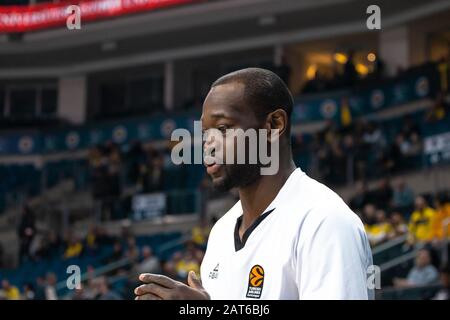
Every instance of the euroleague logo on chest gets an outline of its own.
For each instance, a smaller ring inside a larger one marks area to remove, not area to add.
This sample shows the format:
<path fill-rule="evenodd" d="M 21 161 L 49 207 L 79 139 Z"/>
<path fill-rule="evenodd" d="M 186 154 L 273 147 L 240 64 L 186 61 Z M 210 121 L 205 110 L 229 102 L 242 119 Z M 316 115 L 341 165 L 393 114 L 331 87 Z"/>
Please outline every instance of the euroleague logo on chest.
<path fill-rule="evenodd" d="M 251 269 L 249 273 L 248 288 L 246 296 L 248 298 L 252 298 L 259 299 L 261 296 L 264 283 L 264 271 L 263 267 L 259 265 L 254 265 Z"/>

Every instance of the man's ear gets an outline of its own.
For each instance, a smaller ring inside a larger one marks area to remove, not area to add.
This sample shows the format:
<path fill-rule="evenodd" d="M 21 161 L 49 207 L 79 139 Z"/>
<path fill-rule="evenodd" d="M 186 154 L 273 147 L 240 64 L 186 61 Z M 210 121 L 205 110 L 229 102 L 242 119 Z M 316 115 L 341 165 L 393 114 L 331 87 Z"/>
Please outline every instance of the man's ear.
<path fill-rule="evenodd" d="M 289 125 L 289 121 L 287 113 L 282 109 L 280 108 L 268 114 L 266 122 L 268 130 L 268 141 L 272 143 L 272 130 L 278 130 L 278 136 L 284 135 Z"/>

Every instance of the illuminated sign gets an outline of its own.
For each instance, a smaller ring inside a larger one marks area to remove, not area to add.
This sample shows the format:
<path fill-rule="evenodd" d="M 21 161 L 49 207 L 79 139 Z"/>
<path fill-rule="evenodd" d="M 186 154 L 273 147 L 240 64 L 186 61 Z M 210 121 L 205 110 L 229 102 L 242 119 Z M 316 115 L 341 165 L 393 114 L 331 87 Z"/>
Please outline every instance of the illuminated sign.
<path fill-rule="evenodd" d="M 91 0 L 81 1 L 75 0 L 69 2 L 53 4 L 54 3 L 43 4 L 39 4 L 31 6 L 0 6 L 0 33 L 25 32 L 38 30 L 53 27 L 60 27 L 66 25 L 66 20 L 69 15 L 65 10 L 71 5 L 78 5 L 81 9 L 81 18 L 82 22 L 89 21 L 94 21 L 133 13 L 144 12 L 167 7 L 188 3 L 204 1 L 206 0 Z"/>

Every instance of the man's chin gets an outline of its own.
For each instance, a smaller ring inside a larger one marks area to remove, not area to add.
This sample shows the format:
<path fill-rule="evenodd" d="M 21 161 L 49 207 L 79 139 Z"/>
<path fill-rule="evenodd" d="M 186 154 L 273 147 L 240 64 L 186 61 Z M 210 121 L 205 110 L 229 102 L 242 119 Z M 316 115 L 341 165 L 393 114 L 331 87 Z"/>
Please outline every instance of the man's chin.
<path fill-rule="evenodd" d="M 229 180 L 222 176 L 220 177 L 212 178 L 212 184 L 215 190 L 219 192 L 225 192 L 230 191 L 233 187 L 229 182 Z"/>

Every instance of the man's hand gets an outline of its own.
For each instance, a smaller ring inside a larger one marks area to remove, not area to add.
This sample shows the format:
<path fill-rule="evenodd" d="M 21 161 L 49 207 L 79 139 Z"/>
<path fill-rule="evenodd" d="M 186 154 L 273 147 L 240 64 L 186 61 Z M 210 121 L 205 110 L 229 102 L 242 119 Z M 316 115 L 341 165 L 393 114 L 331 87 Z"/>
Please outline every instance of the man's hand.
<path fill-rule="evenodd" d="M 135 289 L 136 300 L 209 300 L 210 296 L 202 286 L 194 271 L 190 271 L 188 275 L 188 286 L 178 281 L 173 280 L 165 276 L 147 273 L 141 274 L 138 279 L 145 283 Z"/>

